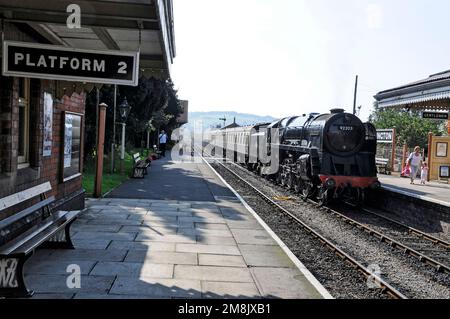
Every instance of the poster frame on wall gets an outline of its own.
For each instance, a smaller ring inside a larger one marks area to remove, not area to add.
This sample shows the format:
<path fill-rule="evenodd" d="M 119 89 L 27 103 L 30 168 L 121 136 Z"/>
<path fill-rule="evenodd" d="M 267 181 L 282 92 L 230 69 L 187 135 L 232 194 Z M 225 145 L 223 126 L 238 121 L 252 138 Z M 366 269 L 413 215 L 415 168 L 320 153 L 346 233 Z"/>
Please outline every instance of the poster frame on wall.
<path fill-rule="evenodd" d="M 82 162 L 82 151 L 81 147 L 83 144 L 83 130 L 84 114 L 73 112 L 68 111 L 64 111 L 62 115 L 61 144 L 61 155 L 60 166 L 61 170 L 60 177 L 61 182 L 66 182 L 75 178 L 81 176 Z M 79 117 L 80 121 L 80 148 L 78 151 L 78 169 L 76 173 L 69 175 L 66 174 L 66 170 L 72 167 L 72 152 L 73 124 L 72 120 L 74 116 Z M 70 137 L 70 145 L 68 145 L 68 140 Z"/>
<path fill-rule="evenodd" d="M 43 157 L 47 157 L 51 156 L 52 152 L 53 136 L 53 99 L 52 94 L 48 93 L 49 92 L 44 92 L 44 109 L 43 118 L 44 116 L 43 123 Z"/>

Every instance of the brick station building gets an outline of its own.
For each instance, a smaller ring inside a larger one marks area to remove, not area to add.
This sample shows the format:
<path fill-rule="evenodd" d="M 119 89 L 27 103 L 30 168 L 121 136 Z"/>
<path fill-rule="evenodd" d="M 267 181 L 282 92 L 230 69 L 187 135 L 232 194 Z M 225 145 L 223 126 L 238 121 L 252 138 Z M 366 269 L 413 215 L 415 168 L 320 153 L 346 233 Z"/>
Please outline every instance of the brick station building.
<path fill-rule="evenodd" d="M 84 83 L 79 81 L 66 81 L 51 79 L 8 76 L 0 76 L 0 199 L 42 183 L 49 181 L 52 187 L 52 193 L 57 199 L 57 208 L 67 210 L 76 210 L 84 207 L 85 192 L 82 187 L 85 106 L 87 93 L 103 84 Z M 170 68 L 175 54 L 172 0 L 122 1 L 76 1 L 81 9 L 81 28 L 69 29 L 66 25 L 68 14 L 65 9 L 74 1 L 57 0 L 37 1 L 20 1 L 0 0 L 0 30 L 5 41 L 15 41 L 46 44 L 76 49 L 128 51 L 140 51 L 139 76 L 162 78 L 170 78 Z M 7 211 L 0 214 L 0 220 L 13 212 Z M 64 134 L 69 127 L 70 135 Z"/>

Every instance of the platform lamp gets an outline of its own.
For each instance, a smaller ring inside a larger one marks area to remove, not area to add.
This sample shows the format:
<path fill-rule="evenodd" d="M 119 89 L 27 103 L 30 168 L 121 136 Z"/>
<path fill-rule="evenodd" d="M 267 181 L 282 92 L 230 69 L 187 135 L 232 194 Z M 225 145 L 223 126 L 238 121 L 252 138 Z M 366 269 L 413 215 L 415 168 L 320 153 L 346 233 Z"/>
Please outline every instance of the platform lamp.
<path fill-rule="evenodd" d="M 131 108 L 127 101 L 126 96 L 119 106 L 119 111 L 122 121 L 122 132 L 121 153 L 121 158 L 120 156 L 121 162 L 120 166 L 121 174 L 125 173 L 124 172 L 124 167 L 125 147 L 125 137 L 126 121 L 131 110 Z"/>

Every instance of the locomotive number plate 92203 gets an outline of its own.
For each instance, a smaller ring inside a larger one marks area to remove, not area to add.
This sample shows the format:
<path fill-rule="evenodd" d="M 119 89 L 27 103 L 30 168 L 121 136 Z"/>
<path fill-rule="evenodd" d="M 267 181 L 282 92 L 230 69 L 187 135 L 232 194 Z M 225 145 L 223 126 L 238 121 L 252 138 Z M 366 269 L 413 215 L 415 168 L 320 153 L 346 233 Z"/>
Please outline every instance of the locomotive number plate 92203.
<path fill-rule="evenodd" d="M 354 129 L 354 127 L 352 126 L 339 126 L 339 130 L 342 131 L 353 131 Z"/>

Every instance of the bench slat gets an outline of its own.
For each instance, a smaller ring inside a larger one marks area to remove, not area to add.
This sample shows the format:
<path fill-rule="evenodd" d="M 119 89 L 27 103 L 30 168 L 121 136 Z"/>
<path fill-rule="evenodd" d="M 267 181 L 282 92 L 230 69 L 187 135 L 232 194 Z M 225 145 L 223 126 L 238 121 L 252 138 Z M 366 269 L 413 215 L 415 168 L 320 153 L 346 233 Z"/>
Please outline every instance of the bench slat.
<path fill-rule="evenodd" d="M 29 207 L 22 211 L 6 218 L 0 221 L 0 229 L 2 229 L 35 212 L 40 209 L 41 209 L 55 201 L 55 197 L 51 195 L 51 197 L 40 202 L 30 207 Z"/>
<path fill-rule="evenodd" d="M 44 230 L 38 233 L 32 240 L 27 242 L 23 245 L 16 249 L 12 254 L 22 254 L 20 253 L 28 254 L 42 244 L 52 237 L 65 228 L 67 224 L 74 220 L 81 211 L 59 211 L 55 219 L 57 221 L 52 221 L 52 225 Z"/>
<path fill-rule="evenodd" d="M 0 248 L 0 255 L 23 254 L 28 254 L 50 238 L 63 228 L 80 213 L 78 211 L 57 211 L 39 224 L 33 227 L 12 241 L 9 242 Z"/>
<path fill-rule="evenodd" d="M 42 194 L 50 190 L 51 190 L 51 186 L 50 182 L 47 182 L 28 189 L 0 199 L 0 212 L 6 209 L 37 196 Z"/>

